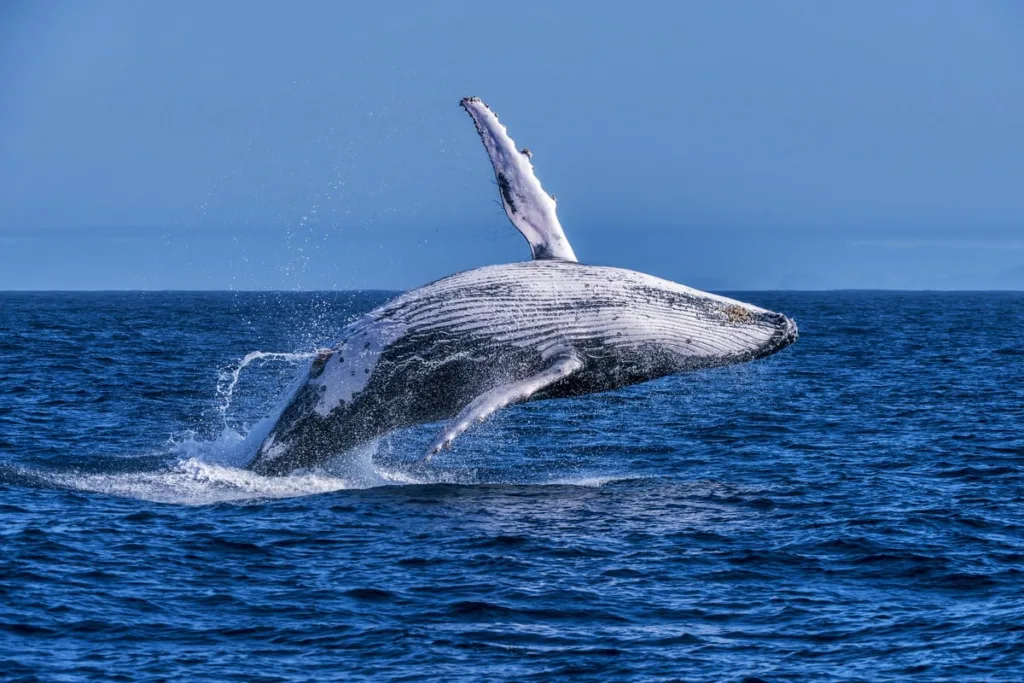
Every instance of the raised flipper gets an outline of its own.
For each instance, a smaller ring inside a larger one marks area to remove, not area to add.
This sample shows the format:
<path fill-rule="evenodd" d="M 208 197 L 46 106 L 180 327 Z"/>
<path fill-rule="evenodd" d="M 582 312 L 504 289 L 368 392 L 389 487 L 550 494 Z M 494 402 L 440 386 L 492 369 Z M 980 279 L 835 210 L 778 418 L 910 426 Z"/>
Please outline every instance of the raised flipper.
<path fill-rule="evenodd" d="M 471 116 L 492 163 L 505 210 L 511 221 L 530 243 L 533 259 L 562 259 L 576 262 L 576 257 L 565 235 L 556 215 L 556 201 L 543 188 L 533 169 L 530 159 L 533 155 L 527 149 L 519 150 L 492 110 L 479 98 L 469 97 L 463 99 L 460 104 Z"/>
<path fill-rule="evenodd" d="M 569 376 L 583 367 L 585 363 L 574 353 L 559 356 L 545 369 L 534 375 L 519 381 L 499 386 L 480 395 L 463 408 L 460 412 L 433 441 L 426 451 L 424 459 L 428 460 L 443 449 L 450 447 L 454 439 L 465 431 L 474 423 L 480 423 L 496 411 L 511 404 L 525 401 L 541 390 Z"/>

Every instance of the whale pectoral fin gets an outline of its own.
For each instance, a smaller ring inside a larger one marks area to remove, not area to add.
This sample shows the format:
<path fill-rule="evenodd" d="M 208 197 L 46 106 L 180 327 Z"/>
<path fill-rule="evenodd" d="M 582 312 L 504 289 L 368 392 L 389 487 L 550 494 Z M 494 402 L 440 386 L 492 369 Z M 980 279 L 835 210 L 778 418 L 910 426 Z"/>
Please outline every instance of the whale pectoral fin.
<path fill-rule="evenodd" d="M 512 404 L 526 401 L 538 392 L 580 370 L 584 365 L 583 361 L 575 353 L 560 356 L 547 368 L 534 375 L 519 381 L 499 386 L 480 395 L 463 408 L 460 412 L 431 443 L 424 456 L 425 461 L 445 448 L 449 448 L 454 439 L 468 429 L 472 424 L 482 422 L 497 410 Z"/>
<path fill-rule="evenodd" d="M 492 110 L 479 98 L 469 97 L 463 99 L 460 104 L 472 118 L 493 166 L 503 205 L 510 220 L 529 242 L 534 259 L 561 259 L 573 261 L 577 260 L 558 220 L 555 199 L 545 191 L 535 174 L 530 159 L 533 155 L 527 148 L 519 150 Z"/>

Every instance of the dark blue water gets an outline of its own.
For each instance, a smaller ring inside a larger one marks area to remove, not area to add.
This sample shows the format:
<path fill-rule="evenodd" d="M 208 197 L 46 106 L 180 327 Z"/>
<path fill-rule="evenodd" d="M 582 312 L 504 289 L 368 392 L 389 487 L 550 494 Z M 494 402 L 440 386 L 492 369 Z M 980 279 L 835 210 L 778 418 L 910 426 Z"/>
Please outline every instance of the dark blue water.
<path fill-rule="evenodd" d="M 266 427 L 262 422 L 303 363 L 302 357 L 255 358 L 233 378 L 242 358 L 252 351 L 307 352 L 332 338 L 349 317 L 380 302 L 386 294 L 0 294 L 0 678 L 18 680 L 365 680 L 847 680 L 1022 680 L 1024 672 L 1024 294 L 750 293 L 741 298 L 795 316 L 803 335 L 795 346 L 756 364 L 668 379 L 605 395 L 515 406 L 458 439 L 454 450 L 426 466 L 414 463 L 436 426 L 395 435 L 326 472 L 276 479 L 258 478 L 239 468 Z"/>

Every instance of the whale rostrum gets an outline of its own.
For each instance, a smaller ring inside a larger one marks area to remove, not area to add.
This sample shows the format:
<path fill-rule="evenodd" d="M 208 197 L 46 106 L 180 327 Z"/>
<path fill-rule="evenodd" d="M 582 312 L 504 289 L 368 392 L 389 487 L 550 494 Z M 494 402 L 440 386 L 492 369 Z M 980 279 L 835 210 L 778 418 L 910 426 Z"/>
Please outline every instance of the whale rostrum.
<path fill-rule="evenodd" d="M 504 407 L 524 401 L 574 396 L 606 391 L 676 373 L 755 360 L 779 351 L 797 339 L 797 327 L 789 317 L 754 306 L 627 269 L 579 264 L 557 218 L 555 201 L 542 187 L 533 170 L 530 152 L 518 149 L 495 114 L 478 98 L 466 98 L 460 103 L 472 117 L 493 166 L 503 206 L 513 224 L 529 242 L 533 256 L 531 261 L 484 267 L 458 273 L 400 295 L 345 327 L 336 346 L 311 361 L 306 380 L 295 392 L 249 466 L 258 473 L 270 475 L 319 466 L 338 454 L 399 428 L 444 420 L 448 421 L 423 454 L 428 459 L 450 445 L 461 433 Z"/>

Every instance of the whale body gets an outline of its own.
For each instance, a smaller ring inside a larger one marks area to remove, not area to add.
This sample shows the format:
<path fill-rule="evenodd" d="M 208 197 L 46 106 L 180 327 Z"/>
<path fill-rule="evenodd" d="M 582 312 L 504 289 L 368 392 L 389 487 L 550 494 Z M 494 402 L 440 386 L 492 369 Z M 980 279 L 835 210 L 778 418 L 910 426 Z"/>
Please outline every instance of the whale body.
<path fill-rule="evenodd" d="M 472 116 L 491 159 L 503 204 L 512 222 L 529 240 L 533 261 L 489 266 L 455 274 L 405 293 L 354 321 L 343 330 L 338 343 L 311 362 L 305 382 L 298 388 L 249 466 L 259 474 L 275 475 L 320 465 L 338 454 L 399 428 L 443 420 L 449 421 L 424 452 L 427 459 L 449 446 L 459 434 L 504 406 L 524 401 L 574 396 L 607 391 L 671 374 L 750 361 L 775 353 L 797 340 L 797 324 L 782 314 L 630 270 L 578 263 L 555 215 L 555 203 L 536 180 L 528 152 L 518 150 L 495 115 L 479 100 L 469 97 L 461 103 Z"/>

